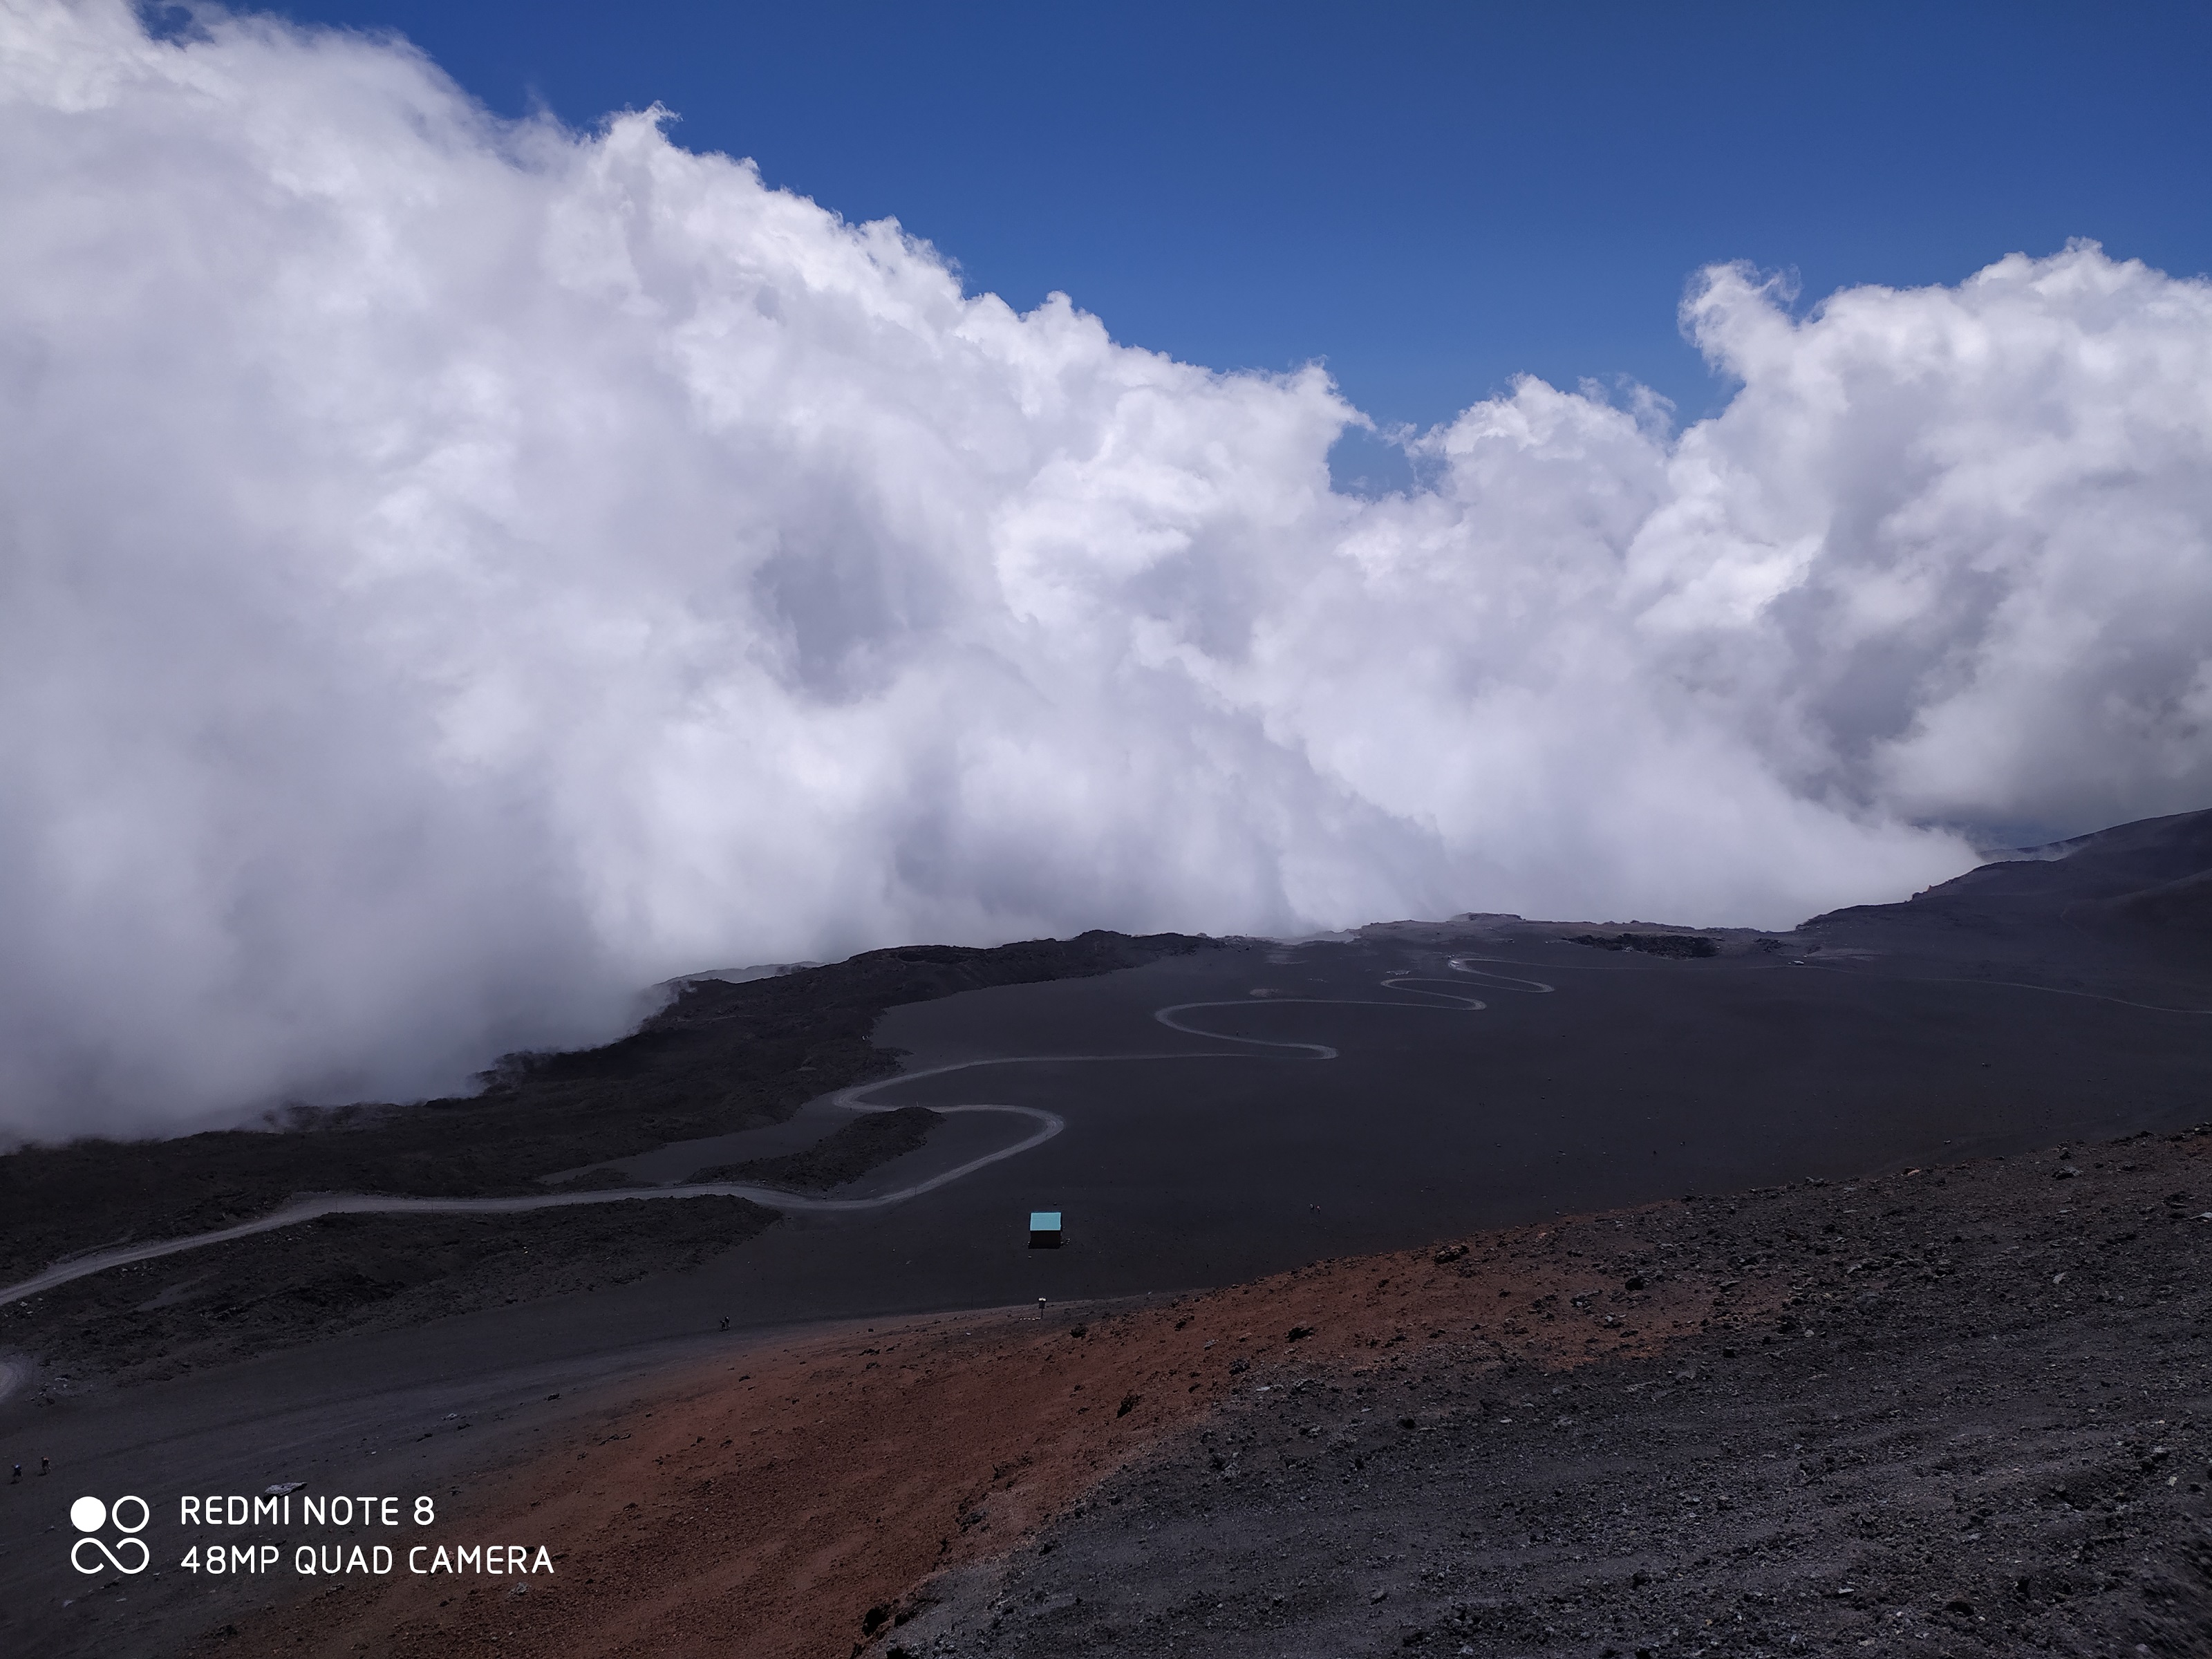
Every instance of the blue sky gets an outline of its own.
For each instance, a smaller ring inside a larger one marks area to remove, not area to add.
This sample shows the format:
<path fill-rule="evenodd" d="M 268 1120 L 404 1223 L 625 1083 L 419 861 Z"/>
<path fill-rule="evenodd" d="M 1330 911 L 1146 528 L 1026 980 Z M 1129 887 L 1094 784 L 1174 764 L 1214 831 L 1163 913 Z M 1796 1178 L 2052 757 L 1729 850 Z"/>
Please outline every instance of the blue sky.
<path fill-rule="evenodd" d="M 296 18 L 401 31 L 496 111 L 548 107 L 572 124 L 658 100 L 680 113 L 679 143 L 755 157 L 767 177 L 855 219 L 893 216 L 958 261 L 970 283 L 1027 307 L 1056 288 L 1103 317 L 1118 337 L 1215 366 L 1280 368 L 1322 357 L 1356 402 L 1383 422 L 1434 422 L 1528 371 L 1560 384 L 1632 375 L 1696 416 L 1722 395 L 1674 324 L 1683 280 L 1705 262 L 1739 258 L 1796 273 L 1809 300 L 1845 284 L 1950 283 L 2008 252 L 2051 252 L 2075 235 L 2185 276 L 2212 267 L 2206 160 L 2212 155 L 2212 9 L 2198 5 L 995 5 L 570 3 L 566 0 L 314 0 L 279 8 Z"/>

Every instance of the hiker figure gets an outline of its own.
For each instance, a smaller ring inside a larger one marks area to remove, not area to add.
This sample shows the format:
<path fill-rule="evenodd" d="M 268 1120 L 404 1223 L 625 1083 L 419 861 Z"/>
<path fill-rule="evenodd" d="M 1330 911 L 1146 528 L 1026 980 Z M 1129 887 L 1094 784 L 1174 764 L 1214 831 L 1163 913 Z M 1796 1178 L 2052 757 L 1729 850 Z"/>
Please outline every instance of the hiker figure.
<path fill-rule="evenodd" d="M 22 1466 L 20 1462 L 16 1462 L 12 1465 L 11 1484 L 20 1481 L 22 1476 Z"/>
<path fill-rule="evenodd" d="M 720 1322 L 720 1330 L 726 1332 L 729 1329 L 731 1322 L 729 1316 L 722 1316 Z"/>
<path fill-rule="evenodd" d="M 49 1473 L 50 1466 L 50 1459 L 43 1455 L 40 1459 L 40 1466 L 39 1472 L 40 1475 L 44 1476 Z"/>

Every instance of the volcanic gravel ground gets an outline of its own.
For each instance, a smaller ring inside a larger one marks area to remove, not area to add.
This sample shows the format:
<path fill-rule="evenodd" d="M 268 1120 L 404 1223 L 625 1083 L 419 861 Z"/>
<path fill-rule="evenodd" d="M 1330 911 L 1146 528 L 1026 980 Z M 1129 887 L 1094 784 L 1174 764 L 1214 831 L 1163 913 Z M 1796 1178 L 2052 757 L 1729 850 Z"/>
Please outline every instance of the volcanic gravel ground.
<path fill-rule="evenodd" d="M 1487 1234 L 1440 1249 L 1344 1259 L 1160 1306 L 957 1316 L 805 1341 L 691 1376 L 517 1469 L 454 1522 L 469 1536 L 543 1538 L 562 1556 L 560 1574 L 529 1586 L 349 1585 L 239 1626 L 209 1653 L 632 1656 L 1337 1655 L 1409 1650 L 1503 1656 L 1855 1651 L 2190 1655 L 2212 1652 L 2205 1269 L 2212 1264 L 2212 1133 L 2194 1133 L 1835 1186 L 1807 1184 Z"/>
<path fill-rule="evenodd" d="M 1413 1650 L 1484 1656 L 1774 1654 L 1842 1649 L 1934 1654 L 2212 1654 L 2212 1380 L 2204 1370 L 2212 1139 L 2195 1136 L 1850 1188 L 1802 1188 L 1692 1204 L 1651 1218 L 1644 1271 L 1737 1277 L 1788 1292 L 1772 1317 L 1710 1323 L 1658 1359 L 1610 1360 L 1560 1373 L 1436 1348 L 1376 1364 L 1259 1369 L 1216 1419 L 1110 1481 L 1012 1558 L 942 1580 L 881 1644 L 892 1655 L 1329 1655 Z"/>
<path fill-rule="evenodd" d="M 1551 1311 L 1586 1289 L 1582 1264 L 1544 1250 L 1551 1229 L 1492 1233 L 1438 1267 L 1429 1253 L 1320 1264 L 1289 1275 L 1157 1305 L 988 1310 L 845 1329 L 759 1347 L 740 1340 L 729 1360 L 675 1376 L 465 1499 L 450 1518 L 457 1541 L 510 1538 L 546 1541 L 561 1565 L 519 1595 L 503 1581 L 385 1581 L 318 1588 L 301 1606 L 217 1631 L 210 1653 L 346 1656 L 363 1650 L 401 1659 L 488 1651 L 573 1659 L 605 1656 L 837 1656 L 890 1620 L 909 1590 L 937 1569 L 994 1557 L 1167 1437 L 1192 1429 L 1276 1355 L 1382 1352 L 1449 1338 L 1455 1352 L 1565 1358 L 1601 1345 L 1614 1352 L 1650 1352 L 1713 1311 L 1715 1291 L 1696 1275 L 1675 1274 L 1610 1297 L 1620 1310 L 1595 1330 Z M 96 1629 L 100 1609 L 83 1604 L 84 1629 Z"/>

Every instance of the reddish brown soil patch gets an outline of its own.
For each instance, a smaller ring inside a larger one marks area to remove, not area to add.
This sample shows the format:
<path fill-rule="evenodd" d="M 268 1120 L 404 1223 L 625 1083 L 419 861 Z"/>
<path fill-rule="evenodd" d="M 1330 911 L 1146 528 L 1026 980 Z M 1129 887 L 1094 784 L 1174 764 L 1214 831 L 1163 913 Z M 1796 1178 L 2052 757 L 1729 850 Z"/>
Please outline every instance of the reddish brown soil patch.
<path fill-rule="evenodd" d="M 524 1580 L 411 1578 L 331 1590 L 262 1619 L 220 1646 L 227 1653 L 349 1656 L 365 1650 L 404 1659 L 489 1652 L 580 1659 L 742 1653 L 762 1659 L 848 1659 L 860 1637 L 903 1611 L 917 1585 L 939 1570 L 994 1554 L 1238 1388 L 1259 1389 L 1283 1371 L 1392 1362 L 1417 1347 L 1476 1371 L 1516 1362 L 1561 1368 L 1607 1354 L 1651 1352 L 1673 1334 L 1765 1310 L 1778 1297 L 1663 1266 L 1648 1211 L 1483 1236 L 1462 1247 L 1335 1261 L 1238 1287 L 1128 1309 L 953 1316 L 821 1335 L 685 1375 L 599 1429 L 506 1474 L 441 1540 L 544 1542 L 559 1556 L 557 1574 Z"/>

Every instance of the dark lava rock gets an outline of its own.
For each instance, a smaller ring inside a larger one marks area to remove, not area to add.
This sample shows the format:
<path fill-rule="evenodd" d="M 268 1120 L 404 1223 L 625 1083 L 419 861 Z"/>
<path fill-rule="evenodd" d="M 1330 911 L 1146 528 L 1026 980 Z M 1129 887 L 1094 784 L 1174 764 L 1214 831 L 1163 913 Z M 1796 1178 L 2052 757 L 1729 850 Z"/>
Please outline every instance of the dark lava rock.
<path fill-rule="evenodd" d="M 702 1170 L 686 1178 L 694 1182 L 754 1182 L 798 1191 L 823 1192 L 855 1179 L 883 1164 L 923 1146 L 930 1131 L 944 1121 L 942 1115 L 922 1107 L 907 1107 L 890 1111 L 868 1113 L 843 1126 L 813 1146 L 792 1154 Z"/>
<path fill-rule="evenodd" d="M 1611 934 L 1584 934 L 1570 936 L 1572 943 L 1612 951 L 1631 951 L 1668 958 L 1703 958 L 1718 956 L 1718 947 L 1711 939 L 1698 934 L 1656 933 L 1625 931 Z"/>

